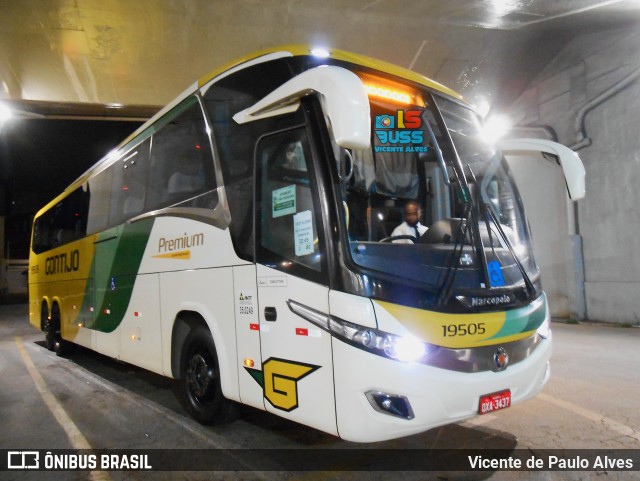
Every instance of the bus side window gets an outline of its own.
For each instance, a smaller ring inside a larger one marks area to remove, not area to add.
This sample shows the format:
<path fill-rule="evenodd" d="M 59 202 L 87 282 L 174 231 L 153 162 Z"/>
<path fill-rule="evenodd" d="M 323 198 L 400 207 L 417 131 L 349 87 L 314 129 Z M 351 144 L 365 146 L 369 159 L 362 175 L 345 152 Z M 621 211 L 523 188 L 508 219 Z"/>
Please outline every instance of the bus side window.
<path fill-rule="evenodd" d="M 254 158 L 257 139 L 266 132 L 275 132 L 293 125 L 298 125 L 304 121 L 300 111 L 288 115 L 278 116 L 261 121 L 238 124 L 230 119 L 234 114 L 252 105 L 290 79 L 293 75 L 287 57 L 250 66 L 239 70 L 215 82 L 202 92 L 204 103 L 215 139 L 227 199 L 232 221 L 229 227 L 234 247 L 239 257 L 251 262 L 255 260 L 255 240 L 253 210 L 254 206 Z"/>
<path fill-rule="evenodd" d="M 313 175 L 307 168 L 310 157 L 306 133 L 302 128 L 290 132 L 263 137 L 257 146 L 258 176 L 259 181 L 258 232 L 260 242 L 257 250 L 258 262 L 281 269 L 294 271 L 287 266 L 296 265 L 312 269 L 316 274 L 310 273 L 306 268 L 307 276 L 317 280 L 323 269 L 322 244 L 318 234 L 321 230 L 319 204 L 314 198 Z M 299 274 L 305 276 L 304 272 L 297 270 Z"/>
<path fill-rule="evenodd" d="M 145 196 L 146 173 L 148 168 L 149 140 L 147 139 L 136 147 L 130 150 L 117 161 L 113 167 L 113 189 L 111 198 L 110 219 L 110 225 L 116 225 L 142 213 L 144 208 Z"/>
<path fill-rule="evenodd" d="M 114 166 L 112 166 L 89 179 L 88 183 L 91 194 L 87 229 L 87 233 L 92 234 L 106 229 L 109 225 L 109 211 L 112 188 L 112 177 Z"/>
<path fill-rule="evenodd" d="M 147 196 L 146 209 L 152 210 L 177 204 L 217 189 L 210 145 L 202 112 L 196 97 L 192 97 L 168 114 L 170 118 L 153 137 Z M 218 198 L 214 201 L 212 195 L 202 199 L 195 206 L 199 207 L 214 208 Z"/>
<path fill-rule="evenodd" d="M 84 237 L 86 233 L 89 197 L 89 193 L 86 186 L 81 186 L 60 202 L 39 217 L 35 222 L 32 244 L 32 249 L 36 254 L 68 243 Z"/>

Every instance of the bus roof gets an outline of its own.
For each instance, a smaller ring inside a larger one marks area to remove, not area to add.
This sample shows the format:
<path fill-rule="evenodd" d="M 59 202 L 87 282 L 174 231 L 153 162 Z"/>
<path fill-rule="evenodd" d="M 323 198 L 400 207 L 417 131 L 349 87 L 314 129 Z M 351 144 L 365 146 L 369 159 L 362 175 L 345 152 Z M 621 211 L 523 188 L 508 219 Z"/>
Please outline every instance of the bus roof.
<path fill-rule="evenodd" d="M 251 64 L 262 57 L 270 56 L 274 58 L 278 57 L 313 56 L 316 50 L 311 45 L 298 45 L 294 44 L 270 48 L 255 52 L 236 59 L 215 69 L 190 86 L 177 97 L 164 107 L 150 119 L 118 145 L 117 149 L 123 147 L 151 125 L 187 96 L 192 94 L 198 89 L 213 81 L 218 77 L 235 68 L 241 69 L 244 64 Z M 462 96 L 458 93 L 441 84 L 411 70 L 386 62 L 351 52 L 335 49 L 324 51 L 327 57 L 351 63 L 383 72 L 414 82 L 461 100 Z M 83 176 L 93 171 L 94 166 L 87 172 Z"/>
<path fill-rule="evenodd" d="M 234 68 L 241 68 L 246 62 L 251 64 L 262 57 L 269 56 L 293 57 L 298 56 L 312 56 L 317 55 L 314 47 L 307 45 L 287 45 L 267 49 L 255 52 L 234 60 L 212 71 L 195 82 L 120 143 L 115 149 L 101 159 L 65 188 L 63 192 L 39 210 L 36 217 L 65 197 L 70 190 L 79 187 L 93 174 L 111 164 L 110 157 L 144 132 L 148 132 L 151 125 L 186 97 L 194 93 L 198 89 L 215 80 L 216 78 Z M 462 96 L 449 88 L 411 70 L 383 61 L 351 52 L 336 49 L 324 50 L 322 56 L 351 63 L 376 70 L 408 80 L 438 91 L 458 99 L 462 100 Z"/>
<path fill-rule="evenodd" d="M 462 100 L 462 96 L 458 93 L 441 84 L 411 70 L 398 66 L 394 64 L 351 52 L 335 49 L 317 49 L 322 51 L 326 57 L 348 62 L 370 68 L 418 83 L 456 98 Z M 198 83 L 200 88 L 228 70 L 264 56 L 278 53 L 289 54 L 292 56 L 313 56 L 316 51 L 314 47 L 307 45 L 288 45 L 266 49 L 253 53 L 230 62 L 214 70 L 207 75 L 201 77 Z"/>

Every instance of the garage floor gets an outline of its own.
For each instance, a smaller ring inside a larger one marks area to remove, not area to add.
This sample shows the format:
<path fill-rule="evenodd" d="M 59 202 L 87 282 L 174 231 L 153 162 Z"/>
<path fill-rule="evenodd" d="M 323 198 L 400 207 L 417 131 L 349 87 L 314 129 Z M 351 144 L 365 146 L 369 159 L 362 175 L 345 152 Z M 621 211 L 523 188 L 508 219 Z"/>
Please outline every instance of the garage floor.
<path fill-rule="evenodd" d="M 572 325 L 554 323 L 554 349 L 551 380 L 542 393 L 532 400 L 503 411 L 398 440 L 370 445 L 357 445 L 250 408 L 243 408 L 240 419 L 224 426 L 204 427 L 191 420 L 177 401 L 173 381 L 80 348 L 66 360 L 45 349 L 43 336 L 28 323 L 27 305 L 0 305 L 0 449 L 139 449 L 212 449 L 214 454 L 240 448 L 317 449 L 351 449 L 360 447 L 383 449 L 436 449 L 475 448 L 532 449 L 640 449 L 640 329 L 593 325 Z M 300 479 L 389 479 L 389 472 L 300 472 L 254 471 L 251 459 L 237 460 L 235 471 L 220 472 L 157 472 L 149 473 L 118 471 L 74 472 L 0 472 L 0 479 L 37 479 L 41 480 L 96 479 L 112 480 L 129 479 Z M 526 473 L 527 479 L 637 479 L 637 472 L 555 472 L 534 472 Z M 440 474 L 437 479 L 520 479 L 524 473 L 506 471 L 454 472 Z M 433 473 L 403 472 L 402 479 L 429 479 Z"/>

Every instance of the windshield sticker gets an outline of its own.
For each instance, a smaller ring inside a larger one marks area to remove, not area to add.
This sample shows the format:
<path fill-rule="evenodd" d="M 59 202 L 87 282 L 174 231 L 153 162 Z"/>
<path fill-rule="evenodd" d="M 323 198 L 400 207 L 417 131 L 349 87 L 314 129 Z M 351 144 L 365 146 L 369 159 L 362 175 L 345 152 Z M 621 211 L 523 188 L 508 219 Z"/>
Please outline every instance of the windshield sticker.
<path fill-rule="evenodd" d="M 243 318 L 251 321 L 251 320 L 255 319 L 255 314 L 257 314 L 256 295 L 254 291 L 245 289 L 240 292 L 238 299 L 236 315 L 237 313 L 238 318 Z"/>
<path fill-rule="evenodd" d="M 311 211 L 303 211 L 293 216 L 294 230 L 295 256 L 303 256 L 311 254 L 314 252 L 312 215 Z"/>
<path fill-rule="evenodd" d="M 487 262 L 487 264 L 491 286 L 494 287 L 501 287 L 505 285 L 505 280 L 502 272 L 500 263 L 495 260 Z"/>
<path fill-rule="evenodd" d="M 423 111 L 417 110 L 399 110 L 394 114 L 386 114 L 375 116 L 375 143 L 374 148 L 375 152 L 390 152 L 409 153 L 413 152 L 424 153 L 428 152 L 428 147 L 424 145 L 424 130 L 422 130 L 423 121 L 421 115 Z"/>
<path fill-rule="evenodd" d="M 296 213 L 296 185 L 291 185 L 272 191 L 272 217 L 274 218 Z"/>

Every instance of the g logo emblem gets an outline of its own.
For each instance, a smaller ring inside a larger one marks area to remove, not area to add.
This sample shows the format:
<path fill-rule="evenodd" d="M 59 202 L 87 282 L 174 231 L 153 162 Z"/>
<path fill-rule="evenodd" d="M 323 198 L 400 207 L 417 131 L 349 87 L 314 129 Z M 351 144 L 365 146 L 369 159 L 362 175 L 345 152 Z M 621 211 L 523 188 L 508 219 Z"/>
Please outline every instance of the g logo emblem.
<path fill-rule="evenodd" d="M 270 358 L 262 364 L 263 371 L 253 369 L 245 368 L 254 379 L 263 387 L 264 397 L 276 408 L 289 412 L 298 407 L 298 394 L 297 385 L 300 380 L 320 368 L 320 366 L 296 362 L 275 358 Z"/>

